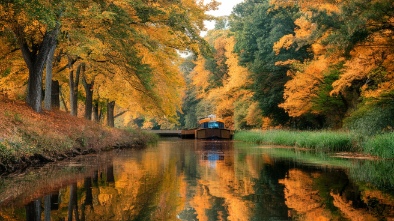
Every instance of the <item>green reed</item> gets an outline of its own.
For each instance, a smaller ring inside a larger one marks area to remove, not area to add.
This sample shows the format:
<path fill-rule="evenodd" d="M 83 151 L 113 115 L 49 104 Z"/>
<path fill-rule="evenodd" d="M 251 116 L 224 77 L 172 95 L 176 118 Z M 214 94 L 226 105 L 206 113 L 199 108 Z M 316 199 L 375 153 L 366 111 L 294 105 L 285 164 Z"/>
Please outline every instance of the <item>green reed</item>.
<path fill-rule="evenodd" d="M 282 145 L 287 146 L 294 146 L 298 147 L 314 149 L 322 151 L 353 151 L 357 145 L 353 145 L 356 143 L 356 138 L 352 133 L 346 132 L 320 131 L 300 131 L 278 130 L 269 130 L 267 131 L 240 131 L 235 133 L 234 139 L 247 142 L 252 142 L 260 144 Z"/>
<path fill-rule="evenodd" d="M 387 134 L 382 134 L 367 138 L 363 143 L 362 148 L 365 153 L 384 158 L 394 159 L 394 133 L 385 133 Z"/>

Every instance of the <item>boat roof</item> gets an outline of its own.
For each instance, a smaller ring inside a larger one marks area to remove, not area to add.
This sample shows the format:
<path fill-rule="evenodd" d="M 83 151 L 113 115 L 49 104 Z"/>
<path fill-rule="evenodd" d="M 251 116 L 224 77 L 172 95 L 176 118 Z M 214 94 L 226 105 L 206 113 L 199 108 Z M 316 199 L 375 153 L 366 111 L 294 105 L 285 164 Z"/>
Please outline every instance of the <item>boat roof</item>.
<path fill-rule="evenodd" d="M 198 123 L 201 124 L 207 122 L 219 122 L 224 123 L 224 120 L 220 118 L 218 118 L 214 115 L 210 115 L 207 117 L 199 120 Z"/>

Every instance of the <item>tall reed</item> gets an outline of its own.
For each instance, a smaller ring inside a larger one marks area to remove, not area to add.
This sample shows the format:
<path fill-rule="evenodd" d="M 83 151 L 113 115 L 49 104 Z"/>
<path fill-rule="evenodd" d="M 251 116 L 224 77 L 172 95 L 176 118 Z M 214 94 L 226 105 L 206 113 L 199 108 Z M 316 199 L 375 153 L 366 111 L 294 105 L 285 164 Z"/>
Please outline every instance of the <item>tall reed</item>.
<path fill-rule="evenodd" d="M 299 131 L 277 130 L 269 130 L 267 131 L 240 131 L 235 134 L 234 139 L 237 140 L 262 144 L 282 145 L 289 146 L 294 146 L 314 149 L 324 151 L 354 151 L 355 136 L 351 133 L 347 132 L 319 131 Z"/>
<path fill-rule="evenodd" d="M 384 134 L 378 135 L 371 137 L 364 142 L 362 146 L 364 152 L 369 154 L 383 158 L 387 158 L 394 159 L 394 133 L 388 133 Z"/>

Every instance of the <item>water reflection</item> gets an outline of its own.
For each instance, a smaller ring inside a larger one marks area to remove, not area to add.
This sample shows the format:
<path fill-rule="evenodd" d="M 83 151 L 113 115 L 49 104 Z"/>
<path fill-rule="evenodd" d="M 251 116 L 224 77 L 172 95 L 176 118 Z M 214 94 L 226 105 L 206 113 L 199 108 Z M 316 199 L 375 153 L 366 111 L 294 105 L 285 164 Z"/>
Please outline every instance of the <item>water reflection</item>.
<path fill-rule="evenodd" d="M 30 172 L 22 176 L 16 176 L 1 180 L 0 191 L 0 220 L 184 220 L 366 220 L 387 220 L 394 219 L 394 202 L 392 176 L 386 176 L 393 167 L 393 162 L 356 161 L 332 158 L 292 149 L 277 149 L 257 147 L 234 142 L 220 141 L 170 140 L 162 141 L 156 146 L 141 151 L 127 150 L 79 158 L 72 162 L 63 162 L 57 165 Z M 383 168 L 386 172 L 382 172 L 378 168 Z"/>

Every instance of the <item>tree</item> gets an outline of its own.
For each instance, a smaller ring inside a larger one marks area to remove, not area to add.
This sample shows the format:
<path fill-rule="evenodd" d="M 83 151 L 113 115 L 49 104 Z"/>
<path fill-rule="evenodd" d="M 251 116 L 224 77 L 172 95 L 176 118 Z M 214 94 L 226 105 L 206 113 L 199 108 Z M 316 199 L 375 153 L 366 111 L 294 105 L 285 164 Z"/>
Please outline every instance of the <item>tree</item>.
<path fill-rule="evenodd" d="M 57 0 L 52 2 L 38 1 L 8 1 L 0 3 L 1 23 L 1 34 L 12 32 L 18 40 L 18 44 L 23 53 L 25 61 L 29 70 L 29 85 L 27 101 L 36 111 L 41 111 L 42 72 L 46 61 L 50 62 L 49 53 L 55 44 L 58 36 L 58 50 L 61 57 L 54 68 L 58 74 L 55 78 L 60 81 L 60 85 L 66 88 L 64 82 L 69 82 L 72 114 L 76 115 L 78 82 L 81 69 L 79 64 L 84 63 L 85 70 L 82 76 L 90 80 L 95 79 L 94 84 L 105 91 L 100 96 L 101 100 L 109 99 L 117 104 L 121 108 L 132 108 L 135 103 L 139 103 L 141 108 L 136 111 L 140 113 L 158 117 L 172 122 L 176 122 L 176 113 L 180 108 L 182 94 L 180 90 L 183 83 L 177 68 L 179 59 L 177 51 L 192 51 L 197 54 L 205 54 L 210 51 L 205 42 L 200 36 L 200 31 L 204 29 L 203 20 L 213 19 L 204 12 L 217 8 L 218 3 L 213 0 L 206 4 L 188 0 L 176 1 L 105 1 L 67 1 Z M 128 86 L 124 94 L 115 96 L 117 87 L 104 85 L 116 77 L 116 82 L 127 82 Z M 48 72 L 47 97 L 48 104 L 50 85 L 50 72 Z M 133 96 L 131 100 L 122 96 Z M 69 59 L 74 65 L 67 65 Z M 102 78 L 95 77 L 102 74 Z"/>
<path fill-rule="evenodd" d="M 245 67 L 241 67 L 238 63 L 238 55 L 233 52 L 235 43 L 235 39 L 231 32 L 228 30 L 214 30 L 208 32 L 206 39 L 212 46 L 212 50 L 214 54 L 210 57 L 198 56 L 193 70 L 190 74 L 191 80 L 189 88 L 191 88 L 190 94 L 195 96 L 194 103 L 189 103 L 194 106 L 187 107 L 188 111 L 194 113 L 197 117 L 196 122 L 199 117 L 205 117 L 210 114 L 215 114 L 224 119 L 227 127 L 235 129 L 242 129 L 261 126 L 261 124 L 256 123 L 255 118 L 248 114 L 253 101 L 251 99 L 253 93 L 250 89 L 251 81 L 249 72 Z M 256 118 L 261 118 L 260 112 L 256 112 Z M 246 115 L 249 115 L 250 120 L 246 122 Z"/>
<path fill-rule="evenodd" d="M 276 55 L 274 49 L 275 42 L 284 36 L 294 33 L 295 26 L 294 21 L 297 17 L 297 10 L 292 8 L 286 9 L 269 4 L 267 1 L 252 1 L 248 0 L 235 6 L 230 22 L 231 30 L 234 31 L 236 40 L 235 50 L 239 55 L 240 63 L 246 66 L 252 72 L 254 99 L 258 102 L 264 116 L 271 118 L 273 123 L 283 125 L 289 122 L 289 117 L 287 113 L 277 105 L 283 102 L 283 96 L 284 86 L 288 79 L 287 73 L 288 67 L 275 65 L 276 62 L 295 58 L 302 60 L 309 57 L 307 51 L 307 47 L 298 48 L 293 46 Z"/>
<path fill-rule="evenodd" d="M 1 24 L 7 30 L 12 31 L 22 52 L 23 57 L 29 72 L 29 77 L 26 101 L 35 111 L 40 112 L 41 110 L 42 92 L 42 74 L 46 61 L 51 50 L 56 43 L 56 39 L 59 32 L 60 26 L 59 20 L 62 14 L 62 4 L 49 4 L 38 2 L 26 2 L 22 1 L 20 2 L 3 2 L 0 9 L 2 13 Z"/>
<path fill-rule="evenodd" d="M 391 93 L 391 74 L 393 67 L 390 62 L 393 52 L 392 47 L 393 43 L 392 36 L 394 26 L 391 21 L 394 16 L 392 11 L 393 7 L 392 2 L 387 0 L 371 1 L 358 0 L 349 2 L 345 1 L 334 4 L 330 1 L 321 0 L 319 4 L 304 4 L 300 6 L 301 17 L 294 22 L 297 26 L 293 35 L 285 35 L 275 44 L 274 49 L 280 54 L 279 50 L 285 50 L 294 46 L 310 45 L 314 57 L 312 62 L 299 60 L 304 68 L 300 73 L 293 75 L 293 79 L 288 82 L 285 90 L 288 95 L 282 106 L 290 113 L 296 113 L 300 106 L 308 107 L 305 111 L 299 112 L 298 116 L 313 113 L 319 113 L 332 120 L 328 125 L 339 125 L 345 115 L 349 116 L 356 110 L 368 104 L 367 100 L 371 98 L 380 99 Z M 302 93 L 306 94 L 311 93 L 314 98 L 300 99 L 296 102 L 293 97 Z M 330 65 L 320 66 L 320 71 L 307 73 L 311 68 L 316 67 L 316 62 L 323 62 Z M 333 111 L 329 111 L 323 106 L 334 105 L 338 111 L 336 117 L 332 116 Z M 311 84 L 309 76 L 323 80 L 319 83 Z M 287 7 L 294 7 L 282 1 L 275 1 L 275 4 Z M 306 87 L 294 88 L 295 82 Z M 331 82 L 332 86 L 328 86 L 325 82 Z M 389 109 L 392 102 L 387 102 Z M 285 104 L 293 104 L 292 108 Z M 312 94 L 310 89 L 314 84 Z"/>
<path fill-rule="evenodd" d="M 52 104 L 52 76 L 53 60 L 56 46 L 56 42 L 52 47 L 48 55 L 48 57 L 46 63 L 46 68 L 45 87 L 44 106 L 45 109 L 47 110 L 51 110 Z"/>

